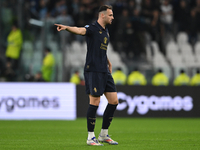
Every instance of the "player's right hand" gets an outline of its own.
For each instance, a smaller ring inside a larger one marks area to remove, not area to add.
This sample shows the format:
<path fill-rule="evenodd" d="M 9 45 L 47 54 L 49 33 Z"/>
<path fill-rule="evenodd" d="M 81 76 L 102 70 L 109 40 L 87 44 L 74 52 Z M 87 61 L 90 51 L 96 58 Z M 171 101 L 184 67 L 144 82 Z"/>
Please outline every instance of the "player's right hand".
<path fill-rule="evenodd" d="M 66 26 L 59 24 L 53 24 L 57 26 L 57 30 L 59 31 L 64 30 L 66 30 Z"/>

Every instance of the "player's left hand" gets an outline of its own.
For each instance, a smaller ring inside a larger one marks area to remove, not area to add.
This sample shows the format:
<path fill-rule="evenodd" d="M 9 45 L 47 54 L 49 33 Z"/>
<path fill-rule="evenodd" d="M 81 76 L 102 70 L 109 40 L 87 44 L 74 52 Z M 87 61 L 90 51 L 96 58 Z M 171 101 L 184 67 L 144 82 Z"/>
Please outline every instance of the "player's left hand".
<path fill-rule="evenodd" d="M 110 64 L 109 63 L 108 68 L 109 70 L 112 75 L 112 65 Z"/>

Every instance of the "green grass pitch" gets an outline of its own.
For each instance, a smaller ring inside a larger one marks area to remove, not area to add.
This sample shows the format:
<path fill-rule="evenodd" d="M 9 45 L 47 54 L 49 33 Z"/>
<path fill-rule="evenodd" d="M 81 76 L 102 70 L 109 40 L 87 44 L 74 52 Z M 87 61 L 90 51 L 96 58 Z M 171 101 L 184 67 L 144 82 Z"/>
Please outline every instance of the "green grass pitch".
<path fill-rule="evenodd" d="M 99 149 L 106 150 L 175 150 L 200 150 L 200 118 L 114 118 L 109 130 L 109 133 L 113 139 L 119 142 L 119 145 L 110 145 L 106 144 L 102 147 L 87 146 L 86 143 L 87 136 L 86 123 L 86 118 L 80 118 L 74 121 L 4 121 L 0 120 L 0 150 L 91 150 Z M 102 118 L 97 118 L 96 124 L 95 131 L 97 137 L 101 128 Z"/>

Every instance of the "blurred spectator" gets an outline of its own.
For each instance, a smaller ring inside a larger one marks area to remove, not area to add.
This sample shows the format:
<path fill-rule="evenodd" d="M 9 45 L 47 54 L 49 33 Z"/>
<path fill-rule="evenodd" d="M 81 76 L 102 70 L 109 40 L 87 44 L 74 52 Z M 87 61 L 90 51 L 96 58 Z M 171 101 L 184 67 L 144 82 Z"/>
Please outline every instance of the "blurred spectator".
<path fill-rule="evenodd" d="M 73 15 L 75 16 L 80 13 L 79 10 L 79 4 L 80 6 L 79 0 L 73 0 L 72 3 Z"/>
<path fill-rule="evenodd" d="M 128 8 L 129 14 L 132 14 L 133 10 L 137 9 L 136 8 L 135 1 L 134 0 L 130 0 L 128 3 L 127 10 Z"/>
<path fill-rule="evenodd" d="M 145 28 L 144 30 L 145 26 L 144 27 L 145 22 L 144 18 L 140 15 L 140 13 L 139 9 L 134 9 L 133 11 L 132 9 L 132 14 L 130 20 L 131 20 L 134 32 L 133 35 L 133 42 L 132 40 L 134 49 L 134 55 L 139 56 L 142 54 L 140 53 L 145 53 L 145 33 L 144 35 Z"/>
<path fill-rule="evenodd" d="M 55 6 L 51 12 L 51 14 L 53 17 L 57 17 L 57 16 L 62 14 L 63 11 L 67 11 L 67 7 L 66 2 L 65 0 L 60 0 L 56 1 L 56 2 Z"/>
<path fill-rule="evenodd" d="M 79 27 L 82 27 L 86 25 L 87 21 L 87 16 L 86 12 L 85 7 L 81 5 L 79 8 L 79 12 L 75 14 L 74 15 L 73 17 L 76 25 Z"/>
<path fill-rule="evenodd" d="M 196 0 L 196 8 L 195 6 L 194 10 L 196 14 L 196 17 L 197 21 L 198 33 L 200 30 L 200 0 Z"/>
<path fill-rule="evenodd" d="M 47 14 L 48 8 L 47 10 L 46 1 L 44 0 L 40 0 L 39 11 L 39 18 L 41 19 L 45 19 L 45 18 Z"/>
<path fill-rule="evenodd" d="M 87 20 L 85 19 L 87 19 L 86 12 L 85 8 L 82 6 L 80 6 L 79 9 L 79 13 L 75 14 L 74 17 L 73 16 L 76 26 L 81 27 L 85 26 L 87 24 Z M 80 42 L 82 43 L 84 41 L 85 37 L 80 35 L 75 35 L 76 39 Z"/>
<path fill-rule="evenodd" d="M 104 1 L 104 5 L 113 5 L 114 4 L 116 0 L 104 0 L 103 3 Z"/>
<path fill-rule="evenodd" d="M 157 73 L 153 76 L 152 81 L 152 85 L 157 86 L 167 86 L 169 84 L 169 80 L 167 76 L 163 73 L 162 69 L 159 69 Z"/>
<path fill-rule="evenodd" d="M 60 16 L 59 14 L 56 18 L 56 23 L 61 24 L 67 25 L 71 26 L 74 25 L 74 22 L 71 16 L 69 15 L 68 14 L 66 10 L 63 10 Z M 67 32 L 60 32 L 57 34 L 60 34 L 61 43 L 70 43 L 71 39 L 71 33 Z"/>
<path fill-rule="evenodd" d="M 31 17 L 36 19 L 40 16 L 38 16 L 39 2 L 41 0 L 30 0 L 30 9 Z"/>
<path fill-rule="evenodd" d="M 6 81 L 15 81 L 16 79 L 16 72 L 13 68 L 12 65 L 13 64 L 9 61 L 6 62 L 6 67 L 3 74 L 4 74 L 4 76 L 6 79 Z"/>
<path fill-rule="evenodd" d="M 8 43 L 6 51 L 6 56 L 7 62 L 12 63 L 8 65 L 13 68 L 15 70 L 19 69 L 18 68 L 18 66 L 20 55 L 20 53 L 22 46 L 23 41 L 22 36 L 21 30 L 18 27 L 17 22 L 14 22 L 12 26 L 12 29 L 7 38 L 7 43 Z"/>
<path fill-rule="evenodd" d="M 165 32 L 170 32 L 171 34 L 172 30 L 173 16 L 173 8 L 171 4 L 170 5 L 169 0 L 164 0 L 161 6 L 161 22 L 163 23 L 164 27 L 165 31 L 164 29 Z"/>
<path fill-rule="evenodd" d="M 122 36 L 124 29 L 126 29 L 126 23 L 129 22 L 130 18 L 129 17 L 129 13 L 127 9 L 123 9 L 122 13 L 119 17 L 118 28 L 119 32 L 118 30 L 120 36 L 121 34 Z"/>
<path fill-rule="evenodd" d="M 122 52 L 120 51 L 125 50 L 127 54 L 129 50 L 129 48 L 133 49 L 127 44 L 131 43 L 129 41 L 132 41 L 132 38 L 126 36 L 132 36 L 133 34 L 133 30 L 129 20 L 130 20 L 129 15 L 129 13 L 127 9 L 123 9 L 122 14 L 120 14 L 117 20 L 117 22 L 116 35 L 115 40 L 116 40 L 118 44 L 117 49 L 118 52 Z M 128 29 L 127 27 L 128 25 Z M 126 41 L 127 39 L 128 41 Z"/>
<path fill-rule="evenodd" d="M 81 80 L 79 71 L 75 71 L 75 73 L 71 76 L 70 81 L 72 83 L 73 83 L 77 85 L 81 83 Z"/>
<path fill-rule="evenodd" d="M 130 85 L 146 85 L 147 83 L 146 79 L 144 75 L 137 70 L 139 69 L 136 69 L 130 73 L 127 80 L 127 84 Z"/>
<path fill-rule="evenodd" d="M 154 4 L 152 0 L 144 0 L 142 5 L 141 14 L 145 19 L 147 32 L 149 32 L 153 41 L 155 41 L 159 30 L 159 23 L 158 25 L 159 17 L 159 13 L 158 8 Z"/>
<path fill-rule="evenodd" d="M 46 81 L 51 81 L 52 76 L 55 63 L 55 60 L 53 54 L 52 54 L 50 49 L 49 48 L 45 48 L 45 56 L 43 60 L 42 71 L 42 78 Z"/>
<path fill-rule="evenodd" d="M 186 1 L 187 0 L 180 0 L 179 7 L 176 13 L 177 20 L 178 24 L 178 30 L 181 31 L 188 31 L 189 23 L 190 9 Z"/>
<path fill-rule="evenodd" d="M 91 0 L 82 0 L 81 2 L 83 6 L 85 9 L 86 14 L 87 18 L 86 20 L 88 20 L 87 24 L 88 23 L 93 22 L 96 14 L 96 12 L 98 9 L 99 5 L 99 1 Z"/>
<path fill-rule="evenodd" d="M 190 79 L 188 75 L 187 75 L 183 69 L 181 71 L 180 69 L 180 74 L 175 78 L 174 83 L 175 86 L 185 86 L 189 85 Z"/>
<path fill-rule="evenodd" d="M 122 33 L 123 36 L 119 36 L 123 39 L 121 40 L 123 45 L 123 47 L 122 48 L 126 54 L 126 57 L 129 58 L 133 58 L 134 54 L 138 55 L 137 54 L 136 52 L 135 54 L 134 43 L 134 39 L 133 35 L 134 31 L 132 27 L 132 23 L 130 22 L 126 22 L 126 25 L 123 31 L 123 35 Z"/>
<path fill-rule="evenodd" d="M 72 17 L 70 17 L 72 16 L 68 14 L 66 10 L 63 10 L 60 15 L 59 14 L 56 18 L 56 22 L 62 24 L 68 25 L 71 26 L 74 24 L 74 21 Z"/>
<path fill-rule="evenodd" d="M 135 0 L 136 7 L 138 10 L 142 10 L 141 9 L 142 0 Z M 129 3 L 129 5 L 130 5 L 130 4 Z"/>
<path fill-rule="evenodd" d="M 189 36 L 189 42 L 193 45 L 197 42 L 200 29 L 200 0 L 97 0 L 99 1 L 91 0 L 59 0 L 55 1 L 51 0 L 32 0 L 24 1 L 21 19 L 16 17 L 21 16 L 17 14 L 18 6 L 18 2 L 13 0 L 9 1 L 3 0 L 1 8 L 2 13 L 1 20 L 1 44 L 5 47 L 6 36 L 8 35 L 13 17 L 19 20 L 23 19 L 19 26 L 23 28 L 24 37 L 27 41 L 27 37 L 35 43 L 37 39 L 36 36 L 41 31 L 40 27 L 34 26 L 29 24 L 29 18 L 44 19 L 50 16 L 51 26 L 52 27 L 54 21 L 61 24 L 70 25 L 76 24 L 76 26 L 82 27 L 91 22 L 95 19 L 98 5 L 107 4 L 111 4 L 113 8 L 115 20 L 114 18 L 112 26 L 110 30 L 110 40 L 114 47 L 118 52 L 124 52 L 127 54 L 125 58 L 132 58 L 132 56 L 141 56 L 145 51 L 147 39 L 146 32 L 150 34 L 152 40 L 156 40 L 160 46 L 160 50 L 164 52 L 164 47 L 167 40 L 169 40 L 165 34 L 159 39 L 160 33 L 174 32 L 172 36 L 176 35 L 177 31 L 186 31 Z M 11 56 L 20 54 L 20 50 L 18 51 L 8 47 L 12 47 L 14 42 L 8 40 L 8 46 L 6 51 L 7 63 L 5 62 L 8 71 L 11 67 L 15 74 L 18 74 L 15 68 L 17 69 L 19 57 L 15 58 Z M 52 36 L 58 41 L 62 43 L 70 43 L 73 38 L 68 32 L 55 32 L 60 37 Z M 48 19 L 45 27 L 48 34 L 47 43 L 51 36 L 52 28 L 48 28 Z M 75 35 L 75 39 L 80 42 L 84 42 L 85 38 L 84 36 Z M 178 24 L 178 29 L 172 30 L 172 25 L 175 21 L 174 28 Z M 66 45 L 59 44 L 59 48 L 63 48 Z M 160 32 L 161 27 L 163 27 L 165 32 Z M 17 40 L 21 39 L 21 46 L 22 44 L 22 38 L 16 38 Z M 8 49 L 14 51 L 16 52 L 8 52 Z M 16 79 L 14 78 L 10 80 Z"/>
<path fill-rule="evenodd" d="M 4 73 L 5 69 L 5 63 L 4 62 L 1 58 L 0 56 L 0 77 L 2 77 Z"/>
<path fill-rule="evenodd" d="M 198 69 L 197 68 L 196 74 L 191 78 L 190 85 L 193 86 L 200 86 L 200 70 Z"/>
<path fill-rule="evenodd" d="M 10 32 L 10 29 L 12 25 L 13 15 L 12 9 L 8 1 L 1 1 L 0 6 L 1 4 L 0 13 L 1 11 L 0 16 L 0 21 L 1 25 L 0 26 L 2 26 L 0 30 L 1 30 L 1 36 L 0 40 L 2 38 L 5 38 L 5 41 L 4 39 L 3 43 L 6 43 L 6 38 L 7 34 Z M 3 44 L 4 46 L 7 44 Z"/>
<path fill-rule="evenodd" d="M 42 76 L 42 73 L 41 72 L 37 72 L 34 77 L 34 82 L 45 82 L 45 81 Z"/>
<path fill-rule="evenodd" d="M 116 0 L 114 4 L 113 5 L 113 12 L 114 12 L 116 16 L 120 16 L 120 14 L 122 14 L 123 9 L 124 9 L 126 4 L 125 1 L 120 0 Z"/>
<path fill-rule="evenodd" d="M 191 13 L 189 20 L 190 20 L 189 23 L 190 21 L 189 29 L 189 33 L 188 31 L 189 37 L 189 42 L 193 45 L 196 43 L 197 39 L 197 32 L 198 34 L 197 30 L 197 26 L 196 11 L 194 10 L 192 10 Z"/>
<path fill-rule="evenodd" d="M 125 85 L 126 83 L 126 78 L 127 78 L 125 73 L 122 71 L 120 67 L 119 68 L 118 67 L 116 71 L 112 73 L 112 76 L 116 85 Z"/>
<path fill-rule="evenodd" d="M 134 32 L 142 31 L 146 30 L 144 28 L 145 20 L 145 19 L 142 15 L 141 17 L 141 13 L 139 9 L 135 9 L 133 10 L 132 11 L 130 19 L 131 23 L 132 21 Z"/>
<path fill-rule="evenodd" d="M 25 74 L 24 76 L 24 80 L 27 82 L 33 82 L 34 80 L 34 76 L 28 73 L 29 74 Z"/>

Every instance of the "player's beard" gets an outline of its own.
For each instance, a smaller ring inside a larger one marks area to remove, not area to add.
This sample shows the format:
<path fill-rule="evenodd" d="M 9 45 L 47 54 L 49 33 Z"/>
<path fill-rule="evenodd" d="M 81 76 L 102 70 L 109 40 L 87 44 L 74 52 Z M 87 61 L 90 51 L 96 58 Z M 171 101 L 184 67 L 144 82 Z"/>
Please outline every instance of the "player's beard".
<path fill-rule="evenodd" d="M 106 24 L 110 24 L 108 25 L 112 24 L 112 20 L 109 20 L 109 18 L 106 22 Z"/>

